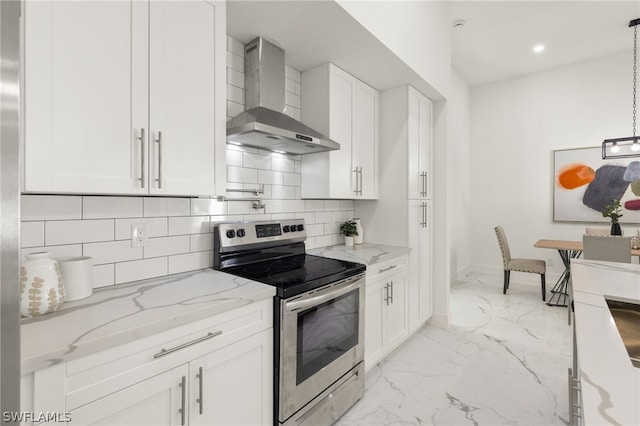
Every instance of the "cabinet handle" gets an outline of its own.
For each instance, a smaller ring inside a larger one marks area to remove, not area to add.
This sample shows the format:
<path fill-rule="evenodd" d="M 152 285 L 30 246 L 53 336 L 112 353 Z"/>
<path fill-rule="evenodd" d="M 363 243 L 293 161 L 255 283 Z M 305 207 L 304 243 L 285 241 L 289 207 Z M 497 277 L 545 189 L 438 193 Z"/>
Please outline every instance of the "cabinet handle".
<path fill-rule="evenodd" d="M 421 180 L 421 189 L 422 189 L 420 193 L 421 196 L 425 196 L 425 172 L 421 172 L 419 176 L 420 176 Z"/>
<path fill-rule="evenodd" d="M 361 166 L 359 169 L 359 177 L 360 175 L 359 184 L 359 195 L 362 196 L 363 176 L 362 171 L 363 173 L 363 169 Z"/>
<path fill-rule="evenodd" d="M 181 388 L 181 409 L 180 407 L 179 412 L 181 415 L 181 425 L 184 426 L 186 423 L 186 376 L 183 375 L 182 378 L 181 382 L 179 385 Z"/>
<path fill-rule="evenodd" d="M 393 265 L 386 268 L 382 269 L 379 270 L 379 273 L 382 273 L 388 271 L 397 267 L 397 265 Z"/>
<path fill-rule="evenodd" d="M 385 300 L 387 307 L 389 304 L 390 299 L 389 292 L 389 283 L 386 283 L 385 286 L 385 296 L 384 300 Z"/>
<path fill-rule="evenodd" d="M 140 136 L 138 139 L 141 143 L 141 176 L 139 179 L 141 182 L 141 188 L 145 188 L 145 173 L 146 175 L 145 168 L 145 129 L 141 127 Z"/>
<path fill-rule="evenodd" d="M 428 217 L 427 212 L 427 203 L 425 203 L 423 204 L 424 218 L 424 227 L 427 228 Z"/>
<path fill-rule="evenodd" d="M 427 172 L 424 172 L 424 196 L 427 197 L 428 195 L 428 176 Z"/>
<path fill-rule="evenodd" d="M 198 402 L 199 406 L 199 414 L 202 415 L 203 413 L 203 367 L 199 367 L 199 373 L 196 375 L 199 381 L 199 397 L 196 401 Z"/>
<path fill-rule="evenodd" d="M 392 280 L 390 283 L 390 284 L 391 295 L 390 302 L 393 303 L 394 291 L 393 292 L 394 288 L 394 284 Z"/>
<path fill-rule="evenodd" d="M 356 167 L 353 171 L 355 174 L 355 188 L 354 192 L 357 196 L 362 194 L 362 168 L 360 167 Z"/>
<path fill-rule="evenodd" d="M 158 177 L 156 180 L 158 183 L 158 188 L 161 189 L 162 187 L 162 135 L 162 131 L 158 131 L 158 137 L 155 141 L 158 145 Z"/>
<path fill-rule="evenodd" d="M 214 333 L 210 332 L 205 336 L 175 347 L 168 349 L 163 348 L 160 352 L 155 354 L 154 357 L 156 359 L 167 355 L 174 352 L 185 348 L 201 342 L 212 338 L 222 334 L 222 331 L 218 331 Z"/>

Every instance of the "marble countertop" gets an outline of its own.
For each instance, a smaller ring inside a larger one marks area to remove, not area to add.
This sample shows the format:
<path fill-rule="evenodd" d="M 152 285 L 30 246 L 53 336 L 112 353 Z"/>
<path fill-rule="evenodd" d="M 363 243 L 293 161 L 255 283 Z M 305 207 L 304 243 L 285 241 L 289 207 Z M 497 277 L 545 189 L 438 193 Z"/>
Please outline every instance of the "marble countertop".
<path fill-rule="evenodd" d="M 624 425 L 640 425 L 640 368 L 633 367 L 605 300 L 606 297 L 640 303 L 640 265 L 586 260 L 572 260 L 572 274 L 577 350 L 582 393 L 583 420 L 585 425 L 617 424 Z"/>
<path fill-rule="evenodd" d="M 367 265 L 371 265 L 410 253 L 410 248 L 404 247 L 366 243 L 365 244 L 357 245 L 353 247 L 348 247 L 344 245 L 331 246 L 318 248 L 306 251 L 310 254 L 331 258 L 361 263 Z"/>
<path fill-rule="evenodd" d="M 61 310 L 38 317 L 23 320 L 21 327 L 21 373 L 26 374 L 63 361 L 81 357 L 108 348 L 126 343 L 215 315 L 274 296 L 276 288 L 246 279 L 209 269 L 126 284 L 96 290 L 89 298 L 64 304 Z"/>

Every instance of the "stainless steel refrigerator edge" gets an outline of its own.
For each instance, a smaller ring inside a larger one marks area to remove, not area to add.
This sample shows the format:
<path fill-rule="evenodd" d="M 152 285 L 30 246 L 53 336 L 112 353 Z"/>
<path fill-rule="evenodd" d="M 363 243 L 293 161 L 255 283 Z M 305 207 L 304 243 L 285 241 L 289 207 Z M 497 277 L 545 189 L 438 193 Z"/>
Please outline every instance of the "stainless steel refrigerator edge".
<path fill-rule="evenodd" d="M 20 320 L 19 305 L 20 301 L 19 282 L 20 181 L 19 172 L 20 85 L 19 74 L 19 34 L 20 2 L 16 0 L 1 0 L 0 5 L 0 251 L 0 399 L 0 412 L 3 424 L 16 424 L 6 419 L 4 414 L 10 412 L 17 413 L 20 408 Z"/>

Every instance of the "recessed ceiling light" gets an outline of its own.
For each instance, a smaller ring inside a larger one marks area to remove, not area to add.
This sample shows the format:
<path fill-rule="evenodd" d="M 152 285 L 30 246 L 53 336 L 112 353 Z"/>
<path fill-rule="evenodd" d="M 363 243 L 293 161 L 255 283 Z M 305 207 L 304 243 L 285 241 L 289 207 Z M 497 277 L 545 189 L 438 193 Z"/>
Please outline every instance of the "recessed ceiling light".
<path fill-rule="evenodd" d="M 540 44 L 533 46 L 533 52 L 536 53 L 540 53 L 544 51 L 545 50 L 545 46 L 541 44 Z"/>

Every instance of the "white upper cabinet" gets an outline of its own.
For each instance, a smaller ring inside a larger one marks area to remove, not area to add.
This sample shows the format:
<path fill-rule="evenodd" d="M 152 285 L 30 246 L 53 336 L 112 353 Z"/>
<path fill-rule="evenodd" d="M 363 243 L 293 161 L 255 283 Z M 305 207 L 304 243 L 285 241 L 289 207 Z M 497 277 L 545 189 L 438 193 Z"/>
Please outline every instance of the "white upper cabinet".
<path fill-rule="evenodd" d="M 427 98 L 412 87 L 408 86 L 408 117 L 407 121 L 408 141 L 408 190 L 410 199 L 432 199 L 432 102 Z"/>
<path fill-rule="evenodd" d="M 174 2 L 166 1 L 60 2 L 26 2 L 23 15 L 24 39 L 24 192 L 127 194 L 215 195 L 217 155 L 224 144 L 224 103 L 216 100 L 215 93 L 225 93 L 225 4 L 202 1 Z"/>
<path fill-rule="evenodd" d="M 326 63 L 302 73 L 302 88 L 301 121 L 324 134 L 340 144 L 340 150 L 302 156 L 302 198 L 369 199 L 376 199 L 378 195 L 378 91 L 332 64 Z"/>

